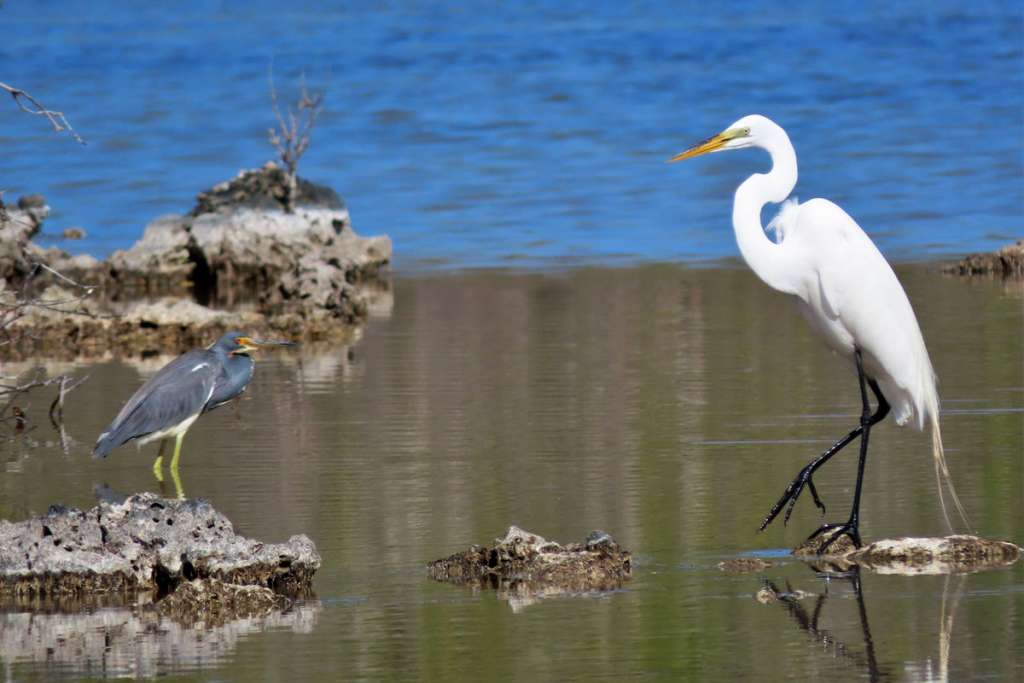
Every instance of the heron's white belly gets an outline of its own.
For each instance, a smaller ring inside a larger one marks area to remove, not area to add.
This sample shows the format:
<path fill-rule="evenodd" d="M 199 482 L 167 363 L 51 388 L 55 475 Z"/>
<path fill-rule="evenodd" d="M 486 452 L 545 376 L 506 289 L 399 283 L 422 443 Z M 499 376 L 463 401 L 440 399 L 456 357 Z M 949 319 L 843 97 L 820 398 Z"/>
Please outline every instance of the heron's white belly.
<path fill-rule="evenodd" d="M 198 413 L 175 425 L 160 431 L 151 433 L 142 438 L 137 442 L 139 446 L 170 437 L 175 437 L 186 432 L 199 416 Z"/>

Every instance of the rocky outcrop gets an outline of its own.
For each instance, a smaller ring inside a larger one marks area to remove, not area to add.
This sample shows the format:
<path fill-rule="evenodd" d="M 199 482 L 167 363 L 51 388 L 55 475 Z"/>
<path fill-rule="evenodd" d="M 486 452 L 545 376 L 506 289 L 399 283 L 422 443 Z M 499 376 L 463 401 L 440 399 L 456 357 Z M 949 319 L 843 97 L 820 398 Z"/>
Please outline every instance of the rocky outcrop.
<path fill-rule="evenodd" d="M 342 340 L 384 300 L 389 300 L 389 285 L 381 272 L 391 260 L 391 242 L 387 236 L 366 238 L 355 234 L 345 205 L 333 190 L 300 179 L 296 210 L 283 211 L 284 175 L 272 162 L 199 194 L 196 206 L 186 215 L 167 215 L 150 222 L 138 243 L 101 263 L 88 256 L 71 256 L 57 248 L 43 249 L 30 242 L 50 209 L 39 196 L 18 202 L 20 208 L 6 207 L 0 220 L 0 306 L 6 338 L 0 352 L 7 359 L 42 353 L 90 353 L 112 349 L 127 351 L 176 351 L 208 343 L 228 329 L 243 329 L 258 334 L 273 332 L 301 341 Z M 36 266 L 42 262 L 86 286 L 80 287 Z"/>
<path fill-rule="evenodd" d="M 31 239 L 39 230 L 50 209 L 41 195 L 22 196 L 14 206 L 5 205 L 0 200 L 0 279 L 11 284 L 18 284 L 28 275 L 32 267 L 32 247 Z"/>
<path fill-rule="evenodd" d="M 189 214 L 164 216 L 151 223 L 138 243 L 128 250 L 116 252 L 108 259 L 113 290 L 148 293 L 191 293 L 202 304 L 233 305 L 240 301 L 254 301 L 267 310 L 288 310 L 313 317 L 335 317 L 351 322 L 365 315 L 356 284 L 376 276 L 391 259 L 391 242 L 386 236 L 366 238 L 354 234 L 347 209 L 333 190 L 300 179 L 299 201 L 296 210 L 287 214 L 280 206 L 283 172 L 270 162 L 261 169 L 241 172 L 236 178 L 199 195 L 197 204 Z"/>
<path fill-rule="evenodd" d="M 991 276 L 1005 278 L 1024 278 L 1024 238 L 1012 244 L 1006 246 L 993 253 L 979 253 L 969 255 L 958 262 L 944 267 L 945 271 L 964 276 Z"/>
<path fill-rule="evenodd" d="M 846 536 L 839 539 L 827 549 L 823 556 L 819 550 L 827 535 L 822 534 L 794 549 L 793 555 L 818 566 L 824 564 L 834 569 L 843 570 L 858 566 L 880 573 L 911 574 L 937 574 L 970 572 L 1007 566 L 1016 562 L 1021 557 L 1021 548 L 1010 542 L 987 539 L 971 535 L 957 535 L 935 538 L 901 538 L 880 540 L 856 549 Z"/>
<path fill-rule="evenodd" d="M 741 557 L 739 558 L 732 558 L 718 563 L 717 568 L 724 572 L 731 574 L 739 574 L 757 572 L 762 571 L 773 566 L 771 562 L 761 558 L 751 557 Z"/>
<path fill-rule="evenodd" d="M 513 608 L 518 608 L 538 598 L 556 595 L 615 590 L 631 577 L 631 554 L 623 549 L 607 534 L 597 531 L 591 533 L 584 542 L 562 545 L 512 525 L 502 539 L 496 539 L 493 546 L 472 546 L 467 550 L 430 563 L 427 567 L 428 575 L 435 580 L 470 586 L 475 589 L 494 588 L 502 598 L 512 601 Z"/>
<path fill-rule="evenodd" d="M 131 495 L 121 503 L 103 502 L 88 511 L 54 505 L 47 515 L 15 523 L 0 520 L 0 597 L 42 597 L 58 595 L 135 594 L 159 601 L 189 582 L 205 582 L 185 590 L 233 596 L 232 600 L 248 609 L 256 602 L 274 602 L 274 594 L 293 596 L 307 592 L 321 561 L 313 543 L 305 535 L 293 536 L 287 543 L 267 544 L 235 535 L 231 522 L 207 502 L 164 499 L 151 493 Z M 256 587 L 256 594 L 248 590 L 244 600 L 233 587 L 225 591 L 221 585 Z"/>
<path fill-rule="evenodd" d="M 287 174 L 273 162 L 268 162 L 262 168 L 242 171 L 233 180 L 220 183 L 209 190 L 199 193 L 195 207 L 189 212 L 190 216 L 244 209 L 263 211 L 285 211 L 288 190 Z M 293 203 L 296 208 L 321 208 L 335 210 L 345 210 L 345 205 L 336 192 L 329 188 L 298 178 L 297 183 L 297 193 Z"/>

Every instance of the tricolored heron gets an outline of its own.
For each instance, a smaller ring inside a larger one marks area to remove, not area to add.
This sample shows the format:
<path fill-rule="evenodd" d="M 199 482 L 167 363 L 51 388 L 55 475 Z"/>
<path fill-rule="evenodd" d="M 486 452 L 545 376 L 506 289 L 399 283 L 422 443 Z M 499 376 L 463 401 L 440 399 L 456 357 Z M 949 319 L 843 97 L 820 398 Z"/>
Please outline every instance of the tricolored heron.
<path fill-rule="evenodd" d="M 292 346 L 292 342 L 255 339 L 241 332 L 233 331 L 225 334 L 208 348 L 189 351 L 170 362 L 138 389 L 99 438 L 93 452 L 94 457 L 105 457 L 109 452 L 125 443 L 137 439 L 140 446 L 158 440 L 162 442 L 153 469 L 158 479 L 162 479 L 160 471 L 166 439 L 175 436 L 176 442 L 170 467 L 173 474 L 177 471 L 183 436 L 199 416 L 228 402 L 243 392 L 252 378 L 254 365 L 249 353 L 261 347 Z"/>
<path fill-rule="evenodd" d="M 674 162 L 712 152 L 756 147 L 768 151 L 773 163 L 770 173 L 751 175 L 735 192 L 732 221 L 739 249 L 748 266 L 769 286 L 794 297 L 802 313 L 832 350 L 853 362 L 858 376 L 862 410 L 858 426 L 802 469 L 770 511 L 761 526 L 762 531 L 788 504 L 785 522 L 806 485 L 818 509 L 825 510 L 811 479 L 816 470 L 855 438 L 860 437 L 860 456 L 852 510 L 847 523 L 822 525 L 811 537 L 829 531 L 833 533 L 819 548 L 820 553 L 843 534 L 860 547 L 859 510 L 870 428 L 892 411 L 898 425 L 910 423 L 920 429 L 930 425 L 936 478 L 944 478 L 957 508 L 966 523 L 966 518 L 947 470 L 939 427 L 939 404 L 935 374 L 913 309 L 893 270 L 865 232 L 843 209 L 826 199 L 789 200 L 768 227 L 775 230 L 776 242 L 768 238 L 759 218 L 765 203 L 786 201 L 797 182 L 797 158 L 786 131 L 765 116 L 753 115 L 741 118 L 724 131 L 670 159 Z M 866 389 L 870 388 L 878 403 L 872 413 Z"/>

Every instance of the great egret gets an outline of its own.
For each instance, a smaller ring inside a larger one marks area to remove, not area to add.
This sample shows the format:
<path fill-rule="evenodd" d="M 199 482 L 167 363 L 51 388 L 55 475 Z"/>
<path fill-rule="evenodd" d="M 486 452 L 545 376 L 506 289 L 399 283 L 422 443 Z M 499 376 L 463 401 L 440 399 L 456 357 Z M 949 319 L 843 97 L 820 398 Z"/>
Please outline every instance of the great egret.
<path fill-rule="evenodd" d="M 199 416 L 224 404 L 243 392 L 252 378 L 254 365 L 248 354 L 262 346 L 291 346 L 293 342 L 257 340 L 238 332 L 228 332 L 208 348 L 192 350 L 171 361 L 134 393 L 113 421 L 99 437 L 94 449 L 94 457 L 105 457 L 110 451 L 131 440 L 139 439 L 139 445 L 161 439 L 160 451 L 153 467 L 159 480 L 164 446 L 168 437 L 176 437 L 176 442 L 171 464 L 172 473 L 176 472 L 183 438 L 188 429 Z"/>
<path fill-rule="evenodd" d="M 722 132 L 669 159 L 674 162 L 712 152 L 758 147 L 770 153 L 773 164 L 770 173 L 751 175 L 735 192 L 732 221 L 739 249 L 747 264 L 766 285 L 792 296 L 810 324 L 832 350 L 853 361 L 858 376 L 862 409 L 859 426 L 801 469 L 759 527 L 764 530 L 789 502 L 785 522 L 806 485 L 819 509 L 826 511 L 811 480 L 815 471 L 856 437 L 861 436 L 859 465 L 851 514 L 847 523 L 822 525 L 811 537 L 830 530 L 834 533 L 818 548 L 822 552 L 843 534 L 860 547 L 859 524 L 860 504 L 870 429 L 892 411 L 898 424 L 912 424 L 922 431 L 926 423 L 930 424 L 933 456 L 943 513 L 949 521 L 941 489 L 944 478 L 960 516 L 968 523 L 946 466 L 939 424 L 939 404 L 935 375 L 914 311 L 894 272 L 870 238 L 844 210 L 828 200 L 818 198 L 802 203 L 787 199 L 797 182 L 797 158 L 787 133 L 765 116 L 752 115 L 741 118 Z M 764 204 L 785 202 L 779 214 L 769 225 L 777 239 L 769 239 L 759 219 Z M 870 387 L 877 400 L 877 409 L 872 413 L 866 389 Z"/>

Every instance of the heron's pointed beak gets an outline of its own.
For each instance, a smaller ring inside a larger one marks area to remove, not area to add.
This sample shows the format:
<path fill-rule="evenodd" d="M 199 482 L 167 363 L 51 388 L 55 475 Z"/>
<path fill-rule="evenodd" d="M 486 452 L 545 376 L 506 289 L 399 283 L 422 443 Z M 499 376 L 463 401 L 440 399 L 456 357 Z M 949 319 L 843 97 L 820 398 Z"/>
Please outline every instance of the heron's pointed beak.
<path fill-rule="evenodd" d="M 750 133 L 741 128 L 737 128 L 724 131 L 689 148 L 669 159 L 667 163 L 673 163 L 712 152 L 718 151 L 725 147 L 728 142 L 739 137 L 744 137 Z"/>
<path fill-rule="evenodd" d="M 260 348 L 287 347 L 293 347 L 298 345 L 294 342 L 285 340 L 268 340 L 245 337 L 238 340 L 239 344 L 243 347 L 245 351 L 253 351 Z"/>

